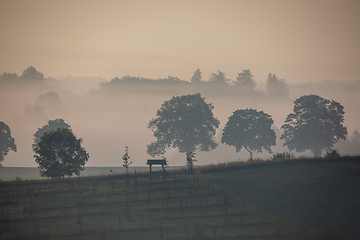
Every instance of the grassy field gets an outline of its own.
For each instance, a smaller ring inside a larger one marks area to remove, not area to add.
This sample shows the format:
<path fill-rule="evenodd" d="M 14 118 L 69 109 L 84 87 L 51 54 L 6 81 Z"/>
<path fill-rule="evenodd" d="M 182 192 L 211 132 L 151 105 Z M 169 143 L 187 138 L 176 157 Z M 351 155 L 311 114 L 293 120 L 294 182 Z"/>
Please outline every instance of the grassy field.
<path fill-rule="evenodd" d="M 160 172 L 125 175 L 114 175 L 103 177 L 85 177 L 60 180 L 47 180 L 0 182 L 0 239 L 356 239 L 360 234 L 359 226 L 360 220 L 360 159 L 355 157 L 329 160 L 319 159 L 296 160 L 284 162 L 263 162 L 244 165 L 236 163 L 224 165 L 199 167 L 195 173 L 189 175 L 185 170 L 169 171 L 164 174 Z"/>
<path fill-rule="evenodd" d="M 217 184 L 218 188 L 222 188 L 237 195 L 242 194 L 248 197 L 251 202 L 277 215 L 303 229 L 304 238 L 323 239 L 357 239 L 360 235 L 360 184 L 360 157 L 345 157 L 338 159 L 308 159 L 283 162 L 269 162 L 244 166 L 232 166 L 221 169 L 209 169 L 204 171 Z"/>

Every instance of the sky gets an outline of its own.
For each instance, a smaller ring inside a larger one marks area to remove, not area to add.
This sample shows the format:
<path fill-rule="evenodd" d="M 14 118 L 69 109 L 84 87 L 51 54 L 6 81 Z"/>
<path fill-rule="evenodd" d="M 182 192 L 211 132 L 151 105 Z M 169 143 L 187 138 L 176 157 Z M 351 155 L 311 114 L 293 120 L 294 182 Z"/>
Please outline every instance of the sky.
<path fill-rule="evenodd" d="M 360 2 L 348 0 L 318 0 L 314 1 L 270 0 L 207 1 L 123 0 L 70 0 L 57 1 L 47 0 L 0 0 L 0 73 L 13 72 L 19 74 L 29 66 L 33 66 L 47 77 L 71 76 L 92 76 L 110 79 L 127 75 L 154 78 L 176 76 L 188 81 L 196 69 L 200 68 L 205 78 L 217 70 L 225 72 L 227 77 L 234 79 L 242 69 L 251 69 L 257 82 L 265 82 L 267 75 L 272 72 L 292 83 L 327 80 L 331 79 L 348 81 L 360 79 Z"/>
<path fill-rule="evenodd" d="M 163 102 L 176 95 L 190 93 L 182 89 L 169 88 L 163 92 L 140 88 L 133 94 L 132 88 L 122 89 L 114 95 L 102 92 L 99 83 L 116 77 L 135 76 L 155 79 L 173 76 L 189 81 L 197 67 L 202 71 L 203 80 L 208 80 L 209 75 L 219 70 L 225 72 L 226 77 L 234 81 L 238 73 L 245 69 L 250 69 L 257 84 L 256 90 L 265 91 L 267 74 L 272 73 L 285 80 L 290 87 L 290 98 L 280 102 L 241 95 L 231 96 L 225 91 L 220 94 L 208 88 L 204 93 L 207 102 L 214 104 L 214 114 L 221 121 L 215 140 L 220 143 L 222 128 L 231 114 L 237 109 L 254 108 L 272 115 L 275 127 L 280 128 L 285 118 L 292 110 L 294 100 L 305 94 L 318 94 L 322 97 L 340 102 L 345 108 L 345 126 L 347 126 L 350 140 L 353 132 L 359 130 L 360 88 L 360 1 L 343 0 L 339 1 L 327 0 L 298 1 L 286 0 L 236 0 L 207 1 L 121 0 L 64 0 L 60 1 L 46 0 L 0 0 L 0 73 L 16 73 L 20 76 L 27 67 L 33 66 L 47 78 L 43 87 L 15 85 L 6 87 L 0 83 L 0 119 L 9 125 L 18 148 L 17 153 L 10 151 L 2 165 L 8 167 L 36 167 L 32 152 L 33 134 L 50 120 L 61 118 L 71 126 L 76 136 L 83 139 L 83 144 L 90 154 L 89 166 L 119 166 L 124 149 L 127 145 L 135 166 L 143 166 L 147 158 L 146 147 L 154 138 L 152 132 L 146 127 Z M 215 163 L 249 158 L 247 151 L 237 153 L 234 148 L 220 144 L 217 150 L 198 154 L 198 164 Z M 57 108 L 38 108 L 39 97 L 50 91 L 56 91 L 61 101 Z M 167 156 L 171 165 L 185 165 L 184 156 L 175 149 L 170 149 Z M 359 139 L 354 146 L 340 148 L 342 154 L 359 154 Z M 273 153 L 284 151 L 281 141 Z M 272 155 L 259 155 L 254 156 L 267 158 Z"/>

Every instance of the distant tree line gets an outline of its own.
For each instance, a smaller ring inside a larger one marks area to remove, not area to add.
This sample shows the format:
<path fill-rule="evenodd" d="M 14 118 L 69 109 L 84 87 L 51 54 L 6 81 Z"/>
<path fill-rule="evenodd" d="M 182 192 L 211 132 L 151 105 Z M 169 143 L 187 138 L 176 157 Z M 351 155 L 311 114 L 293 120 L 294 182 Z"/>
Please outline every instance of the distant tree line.
<path fill-rule="evenodd" d="M 213 139 L 220 124 L 219 120 L 214 116 L 212 111 L 214 107 L 211 103 L 207 103 L 200 93 L 187 95 L 176 96 L 163 103 L 153 119 L 148 124 L 156 140 L 147 146 L 147 153 L 152 156 L 162 155 L 170 148 L 177 148 L 180 152 L 185 153 L 189 168 L 193 165 L 195 151 L 209 151 L 214 149 L 219 145 Z M 344 107 L 336 101 L 325 99 L 317 95 L 304 95 L 294 101 L 293 112 L 288 115 L 281 128 L 283 132 L 281 138 L 288 149 L 298 152 L 309 150 L 316 156 L 320 156 L 323 150 L 331 150 L 338 141 L 346 138 L 347 128 L 343 125 L 344 119 Z M 42 176 L 54 178 L 58 178 L 75 174 L 79 175 L 88 159 L 89 155 L 81 145 L 82 140 L 77 138 L 73 133 L 69 125 L 62 119 L 51 120 L 34 134 L 33 152 Z M 260 152 L 265 151 L 272 153 L 271 147 L 276 145 L 276 137 L 273 127 L 273 120 L 270 115 L 258 109 L 236 109 L 229 118 L 222 132 L 221 143 L 235 147 L 236 151 L 241 151 L 243 147 L 253 158 L 253 152 Z M 120 79 L 116 78 L 107 84 L 119 84 L 123 83 L 138 84 L 171 83 L 190 84 L 206 84 L 227 85 L 230 80 L 225 77 L 225 73 L 219 71 L 211 74 L 208 81 L 203 81 L 201 72 L 198 68 L 191 78 L 191 83 L 187 82 L 175 77 L 170 77 L 154 81 L 144 78 L 126 76 Z M 10 127 L 5 122 L 0 122 L 0 162 L 3 161 L 8 152 L 17 150 L 15 140 L 11 135 Z M 0 76 L 1 82 L 12 81 L 21 81 L 28 79 L 40 82 L 44 80 L 43 74 L 39 72 L 32 66 L 23 71 L 22 76 L 5 73 Z M 288 97 L 288 87 L 285 80 L 277 78 L 275 74 L 269 73 L 267 81 L 267 88 L 268 94 Z M 248 68 L 239 73 L 233 86 L 248 91 L 253 91 L 256 85 L 253 75 Z M 39 97 L 36 101 L 43 104 L 57 104 L 59 100 L 58 95 L 52 91 Z M 127 146 L 124 162 L 126 168 L 129 164 Z"/>
<path fill-rule="evenodd" d="M 101 86 L 104 89 L 108 88 L 112 89 L 113 86 L 120 85 L 147 86 L 151 85 L 172 86 L 188 86 L 192 85 L 198 87 L 214 86 L 216 88 L 223 88 L 228 87 L 228 88 L 241 90 L 244 92 L 254 92 L 257 84 L 254 79 L 254 76 L 249 69 L 244 69 L 237 75 L 235 82 L 226 77 L 224 72 L 218 70 L 210 75 L 208 81 L 203 80 L 202 73 L 198 68 L 194 73 L 190 79 L 190 82 L 181 79 L 177 77 L 169 76 L 166 78 L 152 79 L 140 77 L 123 76 L 122 78 L 113 78 L 110 82 L 106 83 L 102 83 Z M 285 80 L 286 79 L 280 79 L 274 74 L 269 73 L 266 83 L 266 90 L 269 96 L 280 98 L 279 97 L 289 98 L 289 87 Z"/>
<path fill-rule="evenodd" d="M 28 68 L 23 71 L 21 76 L 19 76 L 15 73 L 8 73 L 4 72 L 1 76 L 0 74 L 0 81 L 3 83 L 25 82 L 27 81 L 32 82 L 44 82 L 44 74 L 36 70 L 33 66 L 29 66 Z"/>
<path fill-rule="evenodd" d="M 108 86 L 113 86 L 119 84 L 126 84 L 146 86 L 149 85 L 156 85 L 171 86 L 175 84 L 180 85 L 187 85 L 191 83 L 199 85 L 211 85 L 215 83 L 216 87 L 222 86 L 224 87 L 229 86 L 246 91 L 255 91 L 256 83 L 254 79 L 254 76 L 249 69 L 244 69 L 237 75 L 235 82 L 226 77 L 224 72 L 218 70 L 215 72 L 210 74 L 208 81 L 203 80 L 201 69 L 196 69 L 189 82 L 173 76 L 169 76 L 166 78 L 152 79 L 140 77 L 123 76 L 122 78 L 115 78 L 106 83 L 102 83 L 101 87 L 105 88 Z M 0 77 L 0 83 L 6 84 L 17 83 L 42 83 L 45 81 L 44 74 L 36 70 L 34 66 L 30 66 L 23 71 L 21 76 L 19 76 L 15 73 L 8 73 L 4 72 Z M 275 74 L 269 73 L 266 82 L 266 88 L 267 92 L 270 96 L 283 97 L 289 97 L 289 87 L 285 80 L 286 79 L 279 79 Z"/>

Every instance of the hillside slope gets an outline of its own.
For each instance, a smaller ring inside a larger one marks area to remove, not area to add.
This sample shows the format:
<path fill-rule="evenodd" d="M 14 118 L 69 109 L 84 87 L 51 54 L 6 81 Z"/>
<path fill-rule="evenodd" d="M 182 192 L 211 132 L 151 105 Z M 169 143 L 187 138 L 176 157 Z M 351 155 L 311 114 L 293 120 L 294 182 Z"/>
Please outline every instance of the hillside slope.
<path fill-rule="evenodd" d="M 286 162 L 256 164 L 247 166 L 242 166 L 220 169 L 209 169 L 203 171 L 204 177 L 212 179 L 218 187 L 230 192 L 235 196 L 245 195 L 249 200 L 267 211 L 278 215 L 304 229 L 304 238 L 339 239 L 358 239 L 360 232 L 360 157 L 347 157 L 333 160 L 298 160 Z M 314 233 L 309 235 L 309 231 Z"/>
<path fill-rule="evenodd" d="M 162 172 L 131 174 L 115 174 L 111 175 L 47 180 L 0 182 L 0 239 L 130 239 L 173 239 L 177 240 L 202 239 L 264 239 L 275 240 L 291 239 L 295 240 L 310 239 L 358 239 L 360 222 L 360 158 L 350 157 L 333 160 L 310 159 L 285 162 L 268 162 L 232 163 L 225 165 L 200 167 L 193 173 L 189 174 L 185 169 Z"/>

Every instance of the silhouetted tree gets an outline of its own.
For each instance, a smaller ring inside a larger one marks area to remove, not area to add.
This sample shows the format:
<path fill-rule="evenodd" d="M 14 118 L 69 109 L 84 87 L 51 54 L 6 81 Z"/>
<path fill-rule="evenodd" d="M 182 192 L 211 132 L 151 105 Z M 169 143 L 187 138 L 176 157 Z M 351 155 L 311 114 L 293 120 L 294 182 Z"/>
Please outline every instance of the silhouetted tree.
<path fill-rule="evenodd" d="M 288 115 L 282 128 L 284 132 L 281 138 L 285 140 L 284 146 L 286 146 L 291 150 L 296 150 L 298 153 L 306 150 L 311 150 L 315 156 L 320 156 L 324 148 L 330 150 L 336 142 L 341 139 L 345 139 L 347 134 L 347 128 L 343 126 L 344 116 L 343 106 L 339 103 L 335 101 L 325 99 L 317 95 L 305 95 L 295 100 L 294 105 L 293 112 Z"/>
<path fill-rule="evenodd" d="M 65 176 L 80 175 L 80 171 L 84 170 L 85 163 L 89 160 L 89 155 L 86 151 L 81 145 L 82 139 L 77 139 L 73 133 L 71 129 L 64 128 L 60 129 L 47 132 L 42 136 L 40 141 L 35 149 L 35 160 L 39 165 L 41 177 L 60 178 Z"/>
<path fill-rule="evenodd" d="M 59 105 L 61 101 L 58 94 L 55 92 L 51 91 L 44 94 L 38 96 L 34 105 L 27 105 L 25 108 L 24 114 L 26 118 L 34 119 L 42 121 L 43 120 L 47 118 L 46 115 L 46 111 L 50 111 L 55 112 L 59 110 Z"/>
<path fill-rule="evenodd" d="M 0 81 L 4 83 L 9 83 L 14 82 L 19 79 L 18 75 L 15 73 L 8 73 L 4 72 L 0 77 Z"/>
<path fill-rule="evenodd" d="M 336 148 L 340 151 L 345 153 L 349 155 L 360 155 L 360 147 L 359 149 L 360 143 L 360 134 L 358 130 L 354 130 L 352 134 L 348 134 L 346 140 L 340 141 L 336 144 Z"/>
<path fill-rule="evenodd" d="M 174 97 L 168 101 L 165 101 L 157 112 L 157 117 L 151 120 L 148 126 L 152 131 L 157 140 L 147 146 L 147 153 L 152 156 L 161 155 L 165 153 L 167 148 L 178 148 L 180 152 L 188 154 L 198 149 L 201 151 L 208 151 L 214 149 L 217 145 L 213 140 L 213 138 L 219 125 L 219 121 L 214 117 L 212 112 L 213 108 L 212 104 L 207 104 L 199 93 L 197 94 L 180 96 Z"/>
<path fill-rule="evenodd" d="M 182 80 L 178 77 L 172 76 L 168 76 L 167 78 L 163 79 L 158 79 L 158 81 L 162 81 L 170 83 L 175 82 L 177 82 L 184 81 Z"/>
<path fill-rule="evenodd" d="M 225 73 L 218 70 L 216 71 L 219 73 L 212 73 L 209 78 L 210 81 L 214 83 L 223 84 L 225 84 L 230 80 L 225 77 Z"/>
<path fill-rule="evenodd" d="M 350 139 L 349 138 L 350 142 L 350 148 L 352 149 L 349 149 L 348 153 L 355 150 L 355 151 L 359 152 L 360 150 L 358 146 L 360 146 L 360 135 L 359 131 L 355 130 L 354 130 Z"/>
<path fill-rule="evenodd" d="M 327 151 L 324 157 L 324 158 L 333 159 L 340 158 L 341 156 L 339 152 L 335 149 L 330 149 L 330 151 Z"/>
<path fill-rule="evenodd" d="M 191 82 L 194 83 L 198 83 L 202 81 L 202 74 L 200 70 L 201 69 L 196 69 L 196 70 L 191 78 Z"/>
<path fill-rule="evenodd" d="M 235 146 L 237 153 L 243 148 L 250 153 L 250 159 L 252 159 L 252 151 L 262 152 L 262 149 L 264 149 L 270 153 L 272 153 L 270 147 L 275 145 L 276 141 L 276 136 L 274 130 L 271 128 L 273 123 L 271 116 L 267 114 L 262 111 L 258 112 L 257 110 L 251 109 L 244 110 L 236 110 L 233 114 L 229 119 L 224 128 L 222 137 L 221 142 L 231 146 Z"/>
<path fill-rule="evenodd" d="M 41 128 L 40 127 L 34 135 L 34 143 L 32 144 L 33 150 L 34 151 L 40 141 L 42 136 L 47 132 L 49 132 L 53 130 L 57 130 L 59 128 L 65 128 L 67 129 L 71 127 L 69 124 L 65 123 L 66 122 L 62 119 L 57 119 L 53 120 L 49 120 L 48 123 Z"/>
<path fill-rule="evenodd" d="M 24 70 L 21 77 L 21 79 L 22 79 L 34 81 L 40 82 L 44 81 L 44 77 L 43 73 L 40 72 L 35 69 L 35 68 L 31 66 Z"/>
<path fill-rule="evenodd" d="M 360 143 L 360 134 L 358 130 L 354 130 L 352 136 L 351 140 L 354 142 Z M 355 145 L 357 145 L 356 143 Z"/>
<path fill-rule="evenodd" d="M 128 174 L 128 169 L 129 165 L 133 162 L 129 162 L 130 157 L 128 153 L 128 148 L 126 145 L 125 149 L 125 153 L 122 157 L 123 161 L 123 167 L 127 168 L 126 169 L 126 173 Z"/>
<path fill-rule="evenodd" d="M 15 153 L 17 150 L 17 146 L 16 146 L 14 138 L 11 136 L 11 132 L 10 128 L 7 124 L 2 121 L 0 121 L 0 166 L 2 166 L 1 163 L 10 150 L 14 151 Z"/>
<path fill-rule="evenodd" d="M 38 96 L 38 97 L 36 100 L 36 105 L 43 106 L 43 107 L 52 108 L 56 107 L 56 105 L 60 104 L 61 101 L 58 94 L 57 93 L 53 91 L 50 91 L 46 93 Z"/>
<path fill-rule="evenodd" d="M 277 78 L 275 74 L 273 74 L 269 73 L 266 84 L 267 92 L 269 95 L 277 97 L 289 97 L 289 88 L 285 80 Z"/>
<path fill-rule="evenodd" d="M 254 90 L 256 84 L 253 78 L 253 74 L 251 73 L 249 69 L 242 69 L 244 70 L 240 73 L 238 73 L 238 77 L 236 79 L 237 81 L 235 82 L 236 86 L 237 86 L 242 89 L 247 90 Z"/>
<path fill-rule="evenodd" d="M 194 162 L 198 161 L 195 158 L 195 153 L 193 152 L 188 152 L 186 155 L 186 157 L 188 165 L 189 172 L 192 172 L 193 170 L 193 166 Z"/>

